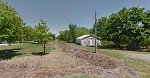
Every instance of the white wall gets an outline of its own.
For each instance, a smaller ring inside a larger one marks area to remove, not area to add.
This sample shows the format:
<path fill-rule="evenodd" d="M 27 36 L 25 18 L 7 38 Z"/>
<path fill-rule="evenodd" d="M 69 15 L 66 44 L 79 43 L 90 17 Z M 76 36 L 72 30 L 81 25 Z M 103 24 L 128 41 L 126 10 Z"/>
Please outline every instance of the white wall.
<path fill-rule="evenodd" d="M 95 46 L 95 38 L 91 36 L 88 37 L 83 39 L 76 39 L 76 44 L 79 44 L 83 46 Z M 96 40 L 96 42 L 98 45 L 101 45 L 101 41 L 100 40 Z M 99 43 L 100 44 L 98 44 L 98 43 Z"/>

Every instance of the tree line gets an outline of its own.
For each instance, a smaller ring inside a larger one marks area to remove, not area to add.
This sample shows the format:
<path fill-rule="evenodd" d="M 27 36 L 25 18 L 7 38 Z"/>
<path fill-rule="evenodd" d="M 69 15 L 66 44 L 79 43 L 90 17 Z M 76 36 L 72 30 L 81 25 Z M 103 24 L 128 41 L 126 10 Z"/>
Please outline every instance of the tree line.
<path fill-rule="evenodd" d="M 134 50 L 139 50 L 141 46 L 148 48 L 148 47 L 150 43 L 150 11 L 143 8 L 137 7 L 132 7 L 130 8 L 124 8 L 118 12 L 116 13 L 111 14 L 109 17 L 101 17 L 98 21 L 97 25 L 96 25 L 98 29 L 98 36 L 101 40 L 105 41 L 109 41 L 113 42 L 116 46 L 117 48 L 121 48 L 124 44 L 127 48 L 127 49 Z"/>
<path fill-rule="evenodd" d="M 4 42 L 5 40 L 10 46 L 12 42 L 13 43 L 14 43 L 18 41 L 22 42 L 25 41 L 37 41 L 39 45 L 40 44 L 43 45 L 44 53 L 45 51 L 45 46 L 48 42 L 49 41 L 55 39 L 55 35 L 50 32 L 49 33 L 49 29 L 46 23 L 46 21 L 42 20 L 40 20 L 38 24 L 34 27 L 28 26 L 23 22 L 22 18 L 18 16 L 18 14 L 15 9 L 10 6 L 1 0 L 0 1 L 0 43 Z"/>
<path fill-rule="evenodd" d="M 76 38 L 83 35 L 87 34 L 91 34 L 92 30 L 89 29 L 84 27 L 78 26 L 74 24 L 69 24 L 68 28 L 70 29 L 64 31 L 60 31 L 59 34 L 58 39 L 61 40 L 71 43 L 75 42 Z"/>
<path fill-rule="evenodd" d="M 92 26 L 94 27 L 90 29 L 83 27 L 78 26 L 74 24 L 69 24 L 68 28 L 70 29 L 63 31 L 62 30 L 59 34 L 58 39 L 61 40 L 68 42 L 75 42 L 75 39 L 80 36 L 82 35 L 89 34 L 94 34 L 94 29 L 96 25 L 97 31 L 98 32 L 97 35 L 100 40 L 101 40 L 103 45 L 113 45 L 116 47 L 114 48 L 119 48 L 126 47 L 127 49 L 134 50 L 139 50 L 141 46 L 142 47 L 148 48 L 148 47 L 150 43 L 150 11 L 143 8 L 137 7 L 133 7 L 129 8 L 124 8 L 117 12 L 112 14 L 111 15 L 107 17 L 103 17 L 99 18 L 97 24 Z M 0 0 L 0 43 L 4 41 L 7 41 L 9 44 L 14 43 L 17 41 L 21 41 L 19 42 L 26 41 L 37 41 L 39 45 L 40 44 L 44 45 L 43 47 L 45 47 L 45 45 L 49 40 L 51 40 L 55 39 L 55 35 L 50 32 L 49 33 L 49 29 L 46 23 L 46 21 L 42 20 L 40 20 L 38 24 L 34 27 L 28 26 L 23 22 L 22 18 L 18 16 L 18 14 L 15 9 L 10 6 L 2 1 L 3 0 Z"/>
<path fill-rule="evenodd" d="M 59 37 L 57 37 L 61 40 L 63 40 L 69 42 L 74 42 L 76 37 L 86 34 L 94 34 L 95 25 L 97 29 L 97 33 L 98 39 L 100 39 L 101 40 L 103 45 L 106 46 L 107 46 L 113 45 L 115 49 L 116 48 L 117 48 L 121 49 L 125 47 L 126 49 L 133 50 L 140 50 L 140 47 L 143 47 L 148 48 L 148 47 L 150 43 L 150 11 L 143 8 L 137 7 L 133 7 L 129 8 L 124 8 L 117 12 L 112 14 L 111 15 L 107 17 L 103 17 L 99 18 L 97 24 L 92 26 L 94 27 L 90 29 L 88 29 L 84 27 L 77 27 L 77 25 L 71 24 L 69 24 L 69 30 L 61 31 Z"/>

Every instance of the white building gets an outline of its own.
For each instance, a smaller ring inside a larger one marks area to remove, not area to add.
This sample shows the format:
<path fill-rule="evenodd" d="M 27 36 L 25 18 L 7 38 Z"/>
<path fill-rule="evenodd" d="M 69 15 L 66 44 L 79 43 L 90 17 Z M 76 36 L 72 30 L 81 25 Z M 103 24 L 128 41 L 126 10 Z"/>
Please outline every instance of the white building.
<path fill-rule="evenodd" d="M 95 46 L 95 37 L 91 35 L 83 35 L 77 38 L 76 39 L 76 44 L 78 44 L 84 46 Z M 97 45 L 101 45 L 101 44 L 100 40 L 96 40 Z"/>

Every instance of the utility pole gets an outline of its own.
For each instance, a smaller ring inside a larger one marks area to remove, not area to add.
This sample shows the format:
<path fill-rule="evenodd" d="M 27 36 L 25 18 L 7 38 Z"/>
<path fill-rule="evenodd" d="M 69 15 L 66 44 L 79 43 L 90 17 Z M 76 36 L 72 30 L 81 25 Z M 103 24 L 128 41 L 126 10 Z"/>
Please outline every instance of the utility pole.
<path fill-rule="evenodd" d="M 95 54 L 97 51 L 97 20 L 96 11 L 95 13 L 95 18 L 94 16 L 95 20 Z"/>

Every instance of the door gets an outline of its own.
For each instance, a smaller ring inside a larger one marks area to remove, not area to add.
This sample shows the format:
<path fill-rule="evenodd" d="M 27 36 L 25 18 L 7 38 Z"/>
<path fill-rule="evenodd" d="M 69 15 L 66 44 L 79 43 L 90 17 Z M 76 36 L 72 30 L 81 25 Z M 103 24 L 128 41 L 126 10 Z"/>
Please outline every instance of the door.
<path fill-rule="evenodd" d="M 90 46 L 92 46 L 92 40 L 90 40 Z"/>

